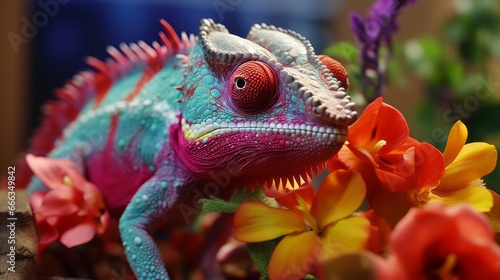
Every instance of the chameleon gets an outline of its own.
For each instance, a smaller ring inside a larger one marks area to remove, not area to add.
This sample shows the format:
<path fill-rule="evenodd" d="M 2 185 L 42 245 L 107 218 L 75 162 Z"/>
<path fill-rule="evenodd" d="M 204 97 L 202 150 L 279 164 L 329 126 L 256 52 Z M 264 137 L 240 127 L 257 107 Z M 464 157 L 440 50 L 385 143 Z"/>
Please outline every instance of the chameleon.
<path fill-rule="evenodd" d="M 338 62 L 325 55 L 316 55 L 310 42 L 296 32 L 266 24 L 253 24 L 246 38 L 231 34 L 224 26 L 209 19 L 201 19 L 198 36 L 177 33 L 165 20 L 159 21 L 165 30 L 159 33 L 160 42 L 123 44 L 118 48 L 108 47 L 109 58 L 105 60 L 89 57 L 86 62 L 94 69 L 82 71 L 56 92 L 60 100 L 47 103 L 42 124 L 35 134 L 30 154 L 71 160 L 83 175 L 99 189 L 109 213 L 119 221 L 119 228 L 126 256 L 137 279 L 170 279 L 151 234 L 157 226 L 171 219 L 188 218 L 200 194 L 224 197 L 240 188 L 279 188 L 293 182 L 303 182 L 325 168 L 325 162 L 336 154 L 347 138 L 348 128 L 357 118 L 354 101 L 345 93 L 348 83 L 345 70 Z M 29 181 L 28 192 L 32 193 L 48 189 L 35 176 Z"/>

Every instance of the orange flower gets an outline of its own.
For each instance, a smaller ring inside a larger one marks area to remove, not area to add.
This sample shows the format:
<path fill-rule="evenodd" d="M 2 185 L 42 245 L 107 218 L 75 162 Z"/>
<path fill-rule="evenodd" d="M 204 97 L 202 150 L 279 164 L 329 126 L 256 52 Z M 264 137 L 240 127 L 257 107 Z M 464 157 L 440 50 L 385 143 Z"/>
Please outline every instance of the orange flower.
<path fill-rule="evenodd" d="M 71 247 L 89 242 L 94 237 L 95 233 L 103 233 L 108 223 L 109 217 L 98 189 L 84 178 L 70 161 L 62 159 L 54 159 L 34 156 L 29 153 L 26 157 L 27 163 L 34 173 L 49 189 L 48 191 L 36 192 L 30 196 L 30 203 L 34 212 L 38 230 L 40 251 L 57 239 L 67 247 Z"/>
<path fill-rule="evenodd" d="M 300 278 L 313 271 L 316 264 L 325 257 L 352 251 L 358 251 L 364 248 L 369 237 L 370 223 L 365 217 L 357 215 L 351 215 L 361 204 L 365 195 L 365 185 L 361 176 L 357 172 L 340 170 L 329 175 L 321 185 L 311 204 L 307 203 L 301 196 L 297 195 L 286 203 L 294 208 L 277 208 L 271 207 L 259 201 L 249 201 L 242 203 L 236 211 L 234 219 L 234 238 L 245 243 L 266 241 L 284 236 L 273 252 L 269 265 L 269 276 L 271 280 L 293 277 Z"/>
<path fill-rule="evenodd" d="M 378 193 L 377 196 L 370 200 L 370 205 L 378 214 L 382 216 L 393 226 L 412 206 L 421 206 L 429 202 L 441 202 L 448 205 L 452 205 L 463 202 L 468 203 L 481 212 L 487 212 L 491 210 L 493 206 L 493 197 L 491 192 L 485 188 L 481 177 L 487 175 L 495 168 L 497 159 L 497 152 L 494 146 L 486 143 L 475 143 L 465 144 L 467 136 L 467 128 L 462 122 L 458 121 L 451 129 L 443 156 L 446 166 L 444 174 L 439 183 L 434 184 L 430 183 L 426 184 L 419 188 L 397 193 L 383 192 Z"/>
<path fill-rule="evenodd" d="M 487 219 L 467 204 L 462 204 L 447 208 L 441 204 L 434 203 L 421 208 L 413 208 L 398 224 L 392 233 L 389 244 L 389 249 L 392 253 L 386 261 L 380 259 L 375 262 L 380 279 L 497 279 L 500 274 L 500 247 L 495 242 L 492 228 Z"/>
<path fill-rule="evenodd" d="M 368 201 L 379 192 L 386 190 L 392 192 L 410 189 L 420 189 L 430 185 L 436 185 L 443 174 L 444 164 L 440 152 L 429 144 L 419 142 L 409 137 L 409 130 L 406 121 L 401 113 L 393 107 L 383 102 L 383 98 L 378 98 L 366 107 L 360 118 L 349 129 L 348 140 L 336 156 L 329 161 L 330 170 L 345 169 L 352 169 L 361 173 L 368 187 Z"/>

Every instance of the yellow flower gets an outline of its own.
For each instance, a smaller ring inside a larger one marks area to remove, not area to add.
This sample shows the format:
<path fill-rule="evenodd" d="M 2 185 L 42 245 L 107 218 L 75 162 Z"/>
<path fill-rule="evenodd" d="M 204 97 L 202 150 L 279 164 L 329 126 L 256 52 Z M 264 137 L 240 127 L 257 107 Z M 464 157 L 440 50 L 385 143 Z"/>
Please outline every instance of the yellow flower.
<path fill-rule="evenodd" d="M 485 188 L 481 178 L 494 170 L 497 160 L 497 152 L 495 146 L 482 142 L 477 142 L 465 144 L 468 133 L 466 126 L 461 121 L 457 121 L 451 129 L 443 156 L 445 163 L 445 173 L 437 187 L 431 190 L 431 194 L 428 196 L 429 201 L 440 201 L 449 205 L 453 205 L 462 202 L 468 203 L 481 212 L 486 212 L 490 211 L 493 205 L 493 198 L 491 192 Z"/>
<path fill-rule="evenodd" d="M 259 201 L 248 201 L 240 205 L 235 214 L 234 221 L 234 238 L 245 243 L 266 241 L 285 236 L 279 243 L 272 254 L 269 266 L 269 276 L 271 280 L 278 279 L 300 278 L 312 272 L 317 263 L 326 257 L 347 252 L 363 250 L 369 237 L 370 222 L 363 216 L 350 215 L 361 205 L 367 189 L 360 174 L 353 171 L 339 170 L 329 175 L 321 185 L 312 202 L 308 204 L 301 196 L 297 195 L 294 209 L 271 207 Z"/>

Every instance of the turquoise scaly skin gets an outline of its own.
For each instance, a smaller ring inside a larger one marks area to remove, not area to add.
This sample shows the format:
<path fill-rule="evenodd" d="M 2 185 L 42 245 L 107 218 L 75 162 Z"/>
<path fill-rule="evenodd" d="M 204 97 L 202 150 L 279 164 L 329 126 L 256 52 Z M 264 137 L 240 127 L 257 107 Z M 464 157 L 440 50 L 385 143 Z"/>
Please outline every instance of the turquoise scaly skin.
<path fill-rule="evenodd" d="M 121 51 L 109 47 L 110 59 L 104 62 L 91 58 L 87 60 L 97 70 L 93 72 L 84 71 L 58 93 L 63 101 L 49 105 L 43 125 L 35 137 L 31 154 L 71 159 L 85 176 L 101 190 L 108 211 L 119 220 L 119 226 L 126 254 L 132 268 L 138 279 L 169 279 L 159 252 L 149 234 L 157 225 L 174 220 L 187 222 L 198 208 L 197 201 L 201 196 L 217 195 L 226 197 L 237 187 L 278 187 L 290 182 L 303 182 L 311 177 L 311 173 L 325 167 L 323 163 L 337 152 L 347 137 L 347 126 L 357 119 L 353 105 L 341 84 L 328 68 L 326 58 L 317 58 L 308 40 L 292 31 L 265 25 L 254 25 L 246 38 L 231 35 L 225 27 L 208 19 L 203 19 L 200 24 L 199 35 L 179 38 L 166 22 L 161 21 L 167 32 L 159 34 L 163 43 L 121 45 Z M 30 193 L 47 189 L 37 178 L 33 178 L 29 186 Z"/>

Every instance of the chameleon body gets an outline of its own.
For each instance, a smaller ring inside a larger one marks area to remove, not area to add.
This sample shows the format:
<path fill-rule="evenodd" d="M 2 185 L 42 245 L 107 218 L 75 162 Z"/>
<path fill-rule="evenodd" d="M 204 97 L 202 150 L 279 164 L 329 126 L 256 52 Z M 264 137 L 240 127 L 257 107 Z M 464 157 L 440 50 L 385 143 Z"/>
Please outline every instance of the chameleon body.
<path fill-rule="evenodd" d="M 122 45 L 120 50 L 109 47 L 111 58 L 105 61 L 89 58 L 87 62 L 97 70 L 82 72 L 57 93 L 63 100 L 47 105 L 45 121 L 35 137 L 31 153 L 56 158 L 66 158 L 72 160 L 86 178 L 99 188 L 110 213 L 119 220 L 119 227 L 127 257 L 134 272 L 139 279 L 169 279 L 161 257 L 149 233 L 155 226 L 170 218 L 186 217 L 184 210 L 195 206 L 197 194 L 222 195 L 240 187 L 249 188 L 284 185 L 288 182 L 301 182 L 311 176 L 311 172 L 324 166 L 324 162 L 336 153 L 347 137 L 347 126 L 357 118 L 349 96 L 327 66 L 331 64 L 327 57 L 317 57 L 307 40 L 295 32 L 262 24 L 253 26 L 246 39 L 230 34 L 225 27 L 208 19 L 202 19 L 197 37 L 183 33 L 180 39 L 167 22 L 161 21 L 166 31 L 159 34 L 163 43 Z M 47 189 L 39 179 L 33 178 L 29 186 L 30 193 Z"/>

